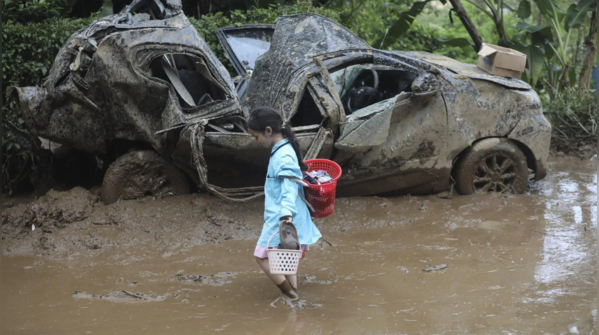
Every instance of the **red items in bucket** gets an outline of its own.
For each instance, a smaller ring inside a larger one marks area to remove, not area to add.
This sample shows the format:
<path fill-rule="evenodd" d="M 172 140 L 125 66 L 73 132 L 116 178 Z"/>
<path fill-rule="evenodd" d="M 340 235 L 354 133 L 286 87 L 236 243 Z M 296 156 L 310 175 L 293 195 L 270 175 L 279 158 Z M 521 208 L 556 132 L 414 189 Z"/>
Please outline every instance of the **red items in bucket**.
<path fill-rule="evenodd" d="M 315 159 L 311 160 L 306 160 L 305 163 L 308 167 L 308 175 L 305 179 L 308 185 L 304 187 L 305 196 L 307 201 L 314 209 L 310 216 L 320 218 L 330 216 L 334 211 L 335 198 L 337 181 L 342 176 L 342 169 L 338 164 L 332 161 L 324 159 Z M 320 184 L 313 184 L 314 181 Z M 313 180 L 309 180 L 311 177 Z"/>

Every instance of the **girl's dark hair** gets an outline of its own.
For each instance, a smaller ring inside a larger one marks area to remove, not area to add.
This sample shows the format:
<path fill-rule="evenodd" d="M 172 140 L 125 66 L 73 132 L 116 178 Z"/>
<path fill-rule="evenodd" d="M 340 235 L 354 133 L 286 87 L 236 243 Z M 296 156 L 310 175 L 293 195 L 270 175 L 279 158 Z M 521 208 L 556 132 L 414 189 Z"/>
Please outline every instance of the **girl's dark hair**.
<path fill-rule="evenodd" d="M 248 127 L 252 130 L 263 133 L 267 127 L 270 127 L 274 133 L 279 133 L 290 142 L 296 154 L 298 160 L 299 166 L 302 171 L 306 171 L 309 169 L 303 160 L 303 156 L 300 150 L 299 144 L 290 124 L 286 123 L 283 128 L 283 120 L 280 114 L 275 109 L 265 106 L 254 109 L 251 113 L 248 122 Z"/>

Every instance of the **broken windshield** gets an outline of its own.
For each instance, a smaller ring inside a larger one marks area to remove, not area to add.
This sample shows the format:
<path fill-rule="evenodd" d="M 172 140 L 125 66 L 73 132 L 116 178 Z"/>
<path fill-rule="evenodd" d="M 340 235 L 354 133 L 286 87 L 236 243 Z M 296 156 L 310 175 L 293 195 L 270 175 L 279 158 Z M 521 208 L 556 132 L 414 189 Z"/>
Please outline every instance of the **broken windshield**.
<path fill-rule="evenodd" d="M 217 30 L 217 35 L 228 56 L 239 75 L 244 76 L 249 75 L 254 68 L 257 58 L 269 50 L 274 30 L 274 25 L 247 25 L 239 27 L 231 27 L 221 28 Z"/>

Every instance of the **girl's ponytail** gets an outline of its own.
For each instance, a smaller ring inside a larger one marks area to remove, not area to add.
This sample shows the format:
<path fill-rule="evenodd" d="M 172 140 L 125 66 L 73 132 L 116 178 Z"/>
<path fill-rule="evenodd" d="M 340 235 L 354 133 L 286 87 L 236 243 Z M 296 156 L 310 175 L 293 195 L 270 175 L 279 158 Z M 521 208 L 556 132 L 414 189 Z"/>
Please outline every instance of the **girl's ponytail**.
<path fill-rule="evenodd" d="M 302 154 L 299 145 L 299 143 L 289 123 L 282 122 L 281 132 L 284 138 L 288 139 L 293 148 L 295 152 L 297 157 L 300 170 L 304 171 L 308 171 L 308 166 L 304 163 Z"/>

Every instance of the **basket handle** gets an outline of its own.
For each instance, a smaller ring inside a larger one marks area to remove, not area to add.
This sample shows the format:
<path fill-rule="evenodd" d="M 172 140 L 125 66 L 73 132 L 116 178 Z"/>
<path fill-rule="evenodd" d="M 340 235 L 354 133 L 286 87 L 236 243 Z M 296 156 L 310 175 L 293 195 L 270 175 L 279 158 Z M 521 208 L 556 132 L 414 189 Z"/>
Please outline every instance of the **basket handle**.
<path fill-rule="evenodd" d="M 276 232 L 272 234 L 267 243 L 267 245 L 266 249 L 268 250 L 269 246 L 269 244 L 271 240 L 275 235 L 279 233 L 279 231 L 276 231 Z"/>

